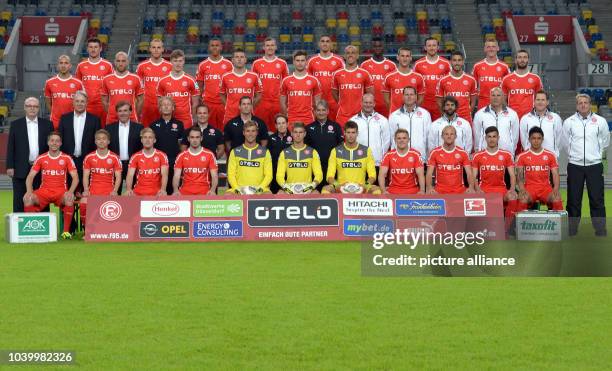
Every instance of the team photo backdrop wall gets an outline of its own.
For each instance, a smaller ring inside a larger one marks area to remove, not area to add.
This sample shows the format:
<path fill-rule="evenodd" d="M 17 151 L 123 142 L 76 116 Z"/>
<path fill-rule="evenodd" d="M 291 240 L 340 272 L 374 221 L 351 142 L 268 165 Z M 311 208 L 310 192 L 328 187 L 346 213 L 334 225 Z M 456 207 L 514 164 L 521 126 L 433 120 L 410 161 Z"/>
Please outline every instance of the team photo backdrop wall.
<path fill-rule="evenodd" d="M 255 195 L 232 197 L 227 196 L 135 197 L 113 197 L 91 196 L 88 200 L 88 217 L 85 237 L 87 241 L 107 242 L 128 241 L 182 240 L 201 241 L 205 240 L 292 241 L 327 241 L 356 240 L 366 238 L 378 232 L 385 233 L 400 229 L 430 232 L 473 232 L 486 230 L 486 234 L 490 240 L 504 239 L 503 204 L 501 196 L 494 194 L 374 196 L 373 195 Z"/>

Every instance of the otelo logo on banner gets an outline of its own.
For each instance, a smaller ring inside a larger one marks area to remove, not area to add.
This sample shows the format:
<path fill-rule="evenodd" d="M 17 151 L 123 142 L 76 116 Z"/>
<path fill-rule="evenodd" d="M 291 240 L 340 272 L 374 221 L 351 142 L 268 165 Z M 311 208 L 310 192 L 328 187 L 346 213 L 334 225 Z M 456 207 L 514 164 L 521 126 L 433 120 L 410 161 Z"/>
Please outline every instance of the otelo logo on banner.
<path fill-rule="evenodd" d="M 219 221 L 193 221 L 193 238 L 238 238 L 243 236 L 243 222 L 238 220 L 223 221 L 217 220 Z"/>
<path fill-rule="evenodd" d="M 140 238 L 189 238 L 189 222 L 144 222 L 140 221 Z"/>
<path fill-rule="evenodd" d="M 372 216 L 393 216 L 393 203 L 391 199 L 347 198 L 343 198 L 343 210 L 345 215 Z"/>
<path fill-rule="evenodd" d="M 189 218 L 191 215 L 191 205 L 190 201 L 183 200 L 177 201 L 141 201 L 140 208 L 140 216 L 150 218 L 165 218 L 172 217 Z"/>
<path fill-rule="evenodd" d="M 446 216 L 446 205 L 444 199 L 395 199 L 395 205 L 397 216 Z"/>
<path fill-rule="evenodd" d="M 338 226 L 339 222 L 339 209 L 337 199 L 267 199 L 265 200 L 248 200 L 247 204 L 248 212 L 248 225 L 252 227 L 300 227 L 323 226 Z"/>
<path fill-rule="evenodd" d="M 31 216 L 23 216 L 18 219 L 18 236 L 48 236 L 50 233 L 49 216 L 40 216 L 35 215 Z"/>
<path fill-rule="evenodd" d="M 193 216 L 196 217 L 243 217 L 243 200 L 195 200 L 193 203 Z"/>

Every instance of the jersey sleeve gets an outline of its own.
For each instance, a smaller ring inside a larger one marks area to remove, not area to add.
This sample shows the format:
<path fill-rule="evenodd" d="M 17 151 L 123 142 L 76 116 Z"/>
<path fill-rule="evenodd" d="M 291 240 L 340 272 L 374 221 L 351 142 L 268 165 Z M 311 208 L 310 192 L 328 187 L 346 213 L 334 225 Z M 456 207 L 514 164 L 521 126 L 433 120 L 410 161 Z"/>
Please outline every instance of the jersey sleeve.
<path fill-rule="evenodd" d="M 169 166 L 169 162 L 168 158 L 166 154 L 160 151 L 160 166 Z"/>
<path fill-rule="evenodd" d="M 422 159 L 422 155 L 415 150 L 418 153 L 415 153 L 415 166 L 416 168 L 420 168 L 424 167 L 424 165 Z"/>
<path fill-rule="evenodd" d="M 372 77 L 370 73 L 366 71 L 366 73 L 364 77 L 364 87 L 365 89 L 372 88 L 374 85 Z"/>
<path fill-rule="evenodd" d="M 211 164 L 207 167 L 211 170 L 215 170 L 215 171 L 219 170 L 219 166 L 217 163 L 217 159 L 215 158 L 215 154 L 211 152 L 207 152 L 206 154 L 208 157 L 208 163 Z"/>
<path fill-rule="evenodd" d="M 222 94 L 227 95 L 227 85 L 226 85 L 224 76 L 222 76 L 219 82 L 219 93 Z"/>
<path fill-rule="evenodd" d="M 471 166 L 471 162 L 469 158 L 469 156 L 467 152 L 462 152 L 462 165 L 465 166 Z"/>
<path fill-rule="evenodd" d="M 50 86 L 48 79 L 45 83 L 44 92 L 44 96 L 47 98 L 51 98 L 52 96 L 52 94 Z"/>
<path fill-rule="evenodd" d="M 438 80 L 438 81 L 436 85 L 436 89 L 435 96 L 438 97 L 443 97 L 444 95 L 442 86 L 441 81 L 442 83 L 442 79 Z"/>
<path fill-rule="evenodd" d="M 393 74 L 391 73 L 386 75 L 384 80 L 383 83 L 381 91 L 384 92 L 390 92 L 389 81 L 389 77 Z"/>
<path fill-rule="evenodd" d="M 137 86 L 136 89 L 136 96 L 139 96 L 144 94 L 144 89 L 143 80 L 142 80 L 136 75 L 134 75 L 135 81 Z"/>
<path fill-rule="evenodd" d="M 283 79 L 281 83 L 280 90 L 280 95 L 282 96 L 286 96 L 288 95 L 287 86 L 287 80 L 285 79 Z"/>
<path fill-rule="evenodd" d="M 35 161 L 31 169 L 37 172 L 40 172 L 41 168 L 41 162 L 40 157 L 41 159 L 40 155 Z"/>
<path fill-rule="evenodd" d="M 263 84 L 260 78 L 256 74 L 256 82 L 255 89 L 255 93 L 262 93 L 263 91 Z"/>
<path fill-rule="evenodd" d="M 335 148 L 331 150 L 329 159 L 328 160 L 328 167 L 326 177 L 327 179 L 332 178 L 336 179 L 335 178 L 336 174 L 336 165 L 337 167 L 336 160 L 336 150 Z"/>
<path fill-rule="evenodd" d="M 508 168 L 514 166 L 511 155 L 506 155 L 504 159 L 504 166 Z"/>
<path fill-rule="evenodd" d="M 89 170 L 91 167 L 90 160 L 91 162 L 91 156 L 86 156 L 83 162 L 83 170 Z"/>
<path fill-rule="evenodd" d="M 129 162 L 128 164 L 128 168 L 137 169 L 138 165 L 138 158 L 137 154 L 136 154 L 131 157 Z"/>
<path fill-rule="evenodd" d="M 427 160 L 427 166 L 430 167 L 434 166 L 434 168 L 437 164 L 437 162 L 435 156 L 435 152 L 432 151 L 429 156 Z"/>
<path fill-rule="evenodd" d="M 266 153 L 264 161 L 264 176 L 262 182 L 259 184 L 259 188 L 263 188 L 264 189 L 268 188 L 270 184 L 273 179 L 273 168 L 271 155 L 269 150 L 266 150 Z"/>
<path fill-rule="evenodd" d="M 368 178 L 372 178 L 376 179 L 376 170 L 375 161 L 372 152 L 371 148 L 368 148 L 366 163 L 367 161 L 366 166 L 367 174 Z"/>
<path fill-rule="evenodd" d="M 201 81 L 204 83 L 205 80 L 203 74 L 202 69 L 203 71 L 203 62 L 202 62 L 198 65 L 195 76 L 196 81 Z M 203 87 L 202 88 L 203 90 Z"/>
<path fill-rule="evenodd" d="M 285 158 L 284 151 L 282 151 L 279 156 L 277 164 L 276 181 L 281 188 L 285 183 L 286 163 Z"/>
<path fill-rule="evenodd" d="M 174 164 L 174 169 L 181 169 L 183 168 L 183 164 L 184 152 L 182 153 L 180 153 L 177 157 Z"/>
<path fill-rule="evenodd" d="M 75 76 L 77 79 L 82 80 L 82 77 L 81 64 L 78 64 L 75 71 Z"/>
<path fill-rule="evenodd" d="M 470 95 L 473 96 L 478 94 L 478 90 L 477 83 L 475 79 L 472 79 L 470 90 Z"/>
<path fill-rule="evenodd" d="M 551 169 L 555 169 L 559 168 L 558 161 L 557 162 L 557 158 L 553 153 L 550 157 L 549 155 L 549 165 Z"/>
<path fill-rule="evenodd" d="M 162 80 L 159 80 L 157 84 L 156 91 L 156 95 L 157 97 L 161 97 L 165 95 L 165 90 L 163 87 Z"/>
<path fill-rule="evenodd" d="M 236 174 L 237 176 L 237 159 L 234 153 L 234 150 L 231 150 L 227 163 L 227 178 L 228 182 L 230 185 L 230 187 L 234 188 L 238 186 L 237 179 Z"/>
<path fill-rule="evenodd" d="M 332 84 L 331 89 L 334 90 L 339 90 L 338 86 L 337 77 L 338 74 L 336 73 L 335 72 L 332 76 Z"/>
<path fill-rule="evenodd" d="M 320 82 L 315 78 L 313 78 L 314 85 L 313 92 L 313 97 L 320 96 L 322 93 Z"/>
<path fill-rule="evenodd" d="M 106 80 L 105 77 L 102 81 L 102 83 L 100 89 L 100 94 L 103 96 L 108 96 L 109 94 L 108 88 L 106 82 Z"/>
<path fill-rule="evenodd" d="M 73 160 L 70 156 L 65 156 L 66 160 L 66 167 L 68 171 L 68 172 L 77 171 L 76 165 L 75 164 Z"/>
<path fill-rule="evenodd" d="M 313 181 L 319 184 L 322 182 L 323 178 L 322 167 L 320 159 L 320 157 L 317 151 L 313 149 L 312 167 L 313 175 Z"/>
<path fill-rule="evenodd" d="M 384 156 L 381 162 L 380 167 L 384 167 L 389 168 L 390 166 L 390 162 L 391 152 L 387 152 Z"/>
<path fill-rule="evenodd" d="M 122 170 L 122 165 L 121 161 L 118 156 L 114 156 L 113 158 L 114 164 L 113 169 L 116 173 L 118 171 L 121 172 Z"/>

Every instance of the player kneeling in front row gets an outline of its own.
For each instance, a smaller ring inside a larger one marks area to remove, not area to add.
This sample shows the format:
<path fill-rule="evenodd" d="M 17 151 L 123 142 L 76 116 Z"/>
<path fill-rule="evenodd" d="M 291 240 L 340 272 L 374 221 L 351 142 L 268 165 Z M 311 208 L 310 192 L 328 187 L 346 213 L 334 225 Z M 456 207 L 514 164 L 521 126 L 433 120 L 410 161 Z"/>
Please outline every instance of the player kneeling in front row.
<path fill-rule="evenodd" d="M 174 195 L 215 195 L 218 182 L 218 169 L 215 155 L 209 150 L 202 147 L 202 132 L 198 126 L 194 126 L 189 129 L 187 139 L 189 143 L 189 148 L 178 155 L 174 166 L 173 185 Z M 180 185 L 181 181 L 182 176 L 182 185 Z"/>
<path fill-rule="evenodd" d="M 277 194 L 282 194 L 286 193 L 293 194 L 318 193 L 316 188 L 323 178 L 321 163 L 318 152 L 304 143 L 306 132 L 304 123 L 300 122 L 295 122 L 292 129 L 293 144 L 281 152 L 279 157 L 276 176 L 277 182 L 281 188 Z"/>
<path fill-rule="evenodd" d="M 496 126 L 490 126 L 484 130 L 486 145 L 486 149 L 476 153 L 472 160 L 473 177 L 480 180 L 475 185 L 476 192 L 493 193 L 497 193 L 502 195 L 505 207 L 506 228 L 509 227 L 517 207 L 516 179 L 512 153 L 505 150 L 499 149 L 499 132 Z M 510 183 L 508 188 L 505 181 L 507 175 Z"/>
<path fill-rule="evenodd" d="M 227 190 L 227 193 L 242 194 L 252 194 L 271 193 L 269 188 L 273 175 L 273 169 L 271 156 L 269 151 L 264 146 L 257 144 L 258 127 L 257 123 L 253 121 L 247 121 L 243 127 L 243 133 L 245 140 L 243 144 L 233 149 L 228 158 L 228 181 L 231 188 Z"/>
<path fill-rule="evenodd" d="M 380 188 L 374 185 L 376 181 L 376 172 L 375 163 L 371 149 L 357 142 L 358 132 L 358 124 L 352 121 L 349 121 L 345 123 L 344 131 L 345 142 L 331 150 L 328 164 L 327 179 L 328 185 L 322 188 L 322 193 L 364 193 L 381 194 Z"/>
<path fill-rule="evenodd" d="M 424 194 L 425 190 L 424 167 L 421 158 L 420 152 L 410 147 L 410 136 L 406 129 L 400 128 L 395 132 L 394 141 L 397 148 L 386 153 L 382 160 L 378 177 L 378 183 L 383 194 Z M 390 173 L 390 179 L 388 187 L 386 185 L 387 177 Z"/>
<path fill-rule="evenodd" d="M 543 130 L 539 127 L 535 126 L 529 130 L 529 137 L 530 149 L 524 152 L 519 155 L 516 162 L 519 197 L 518 211 L 522 211 L 528 209 L 533 203 L 538 202 L 546 203 L 549 209 L 556 210 L 563 210 L 563 205 L 559 190 L 560 184 L 560 179 L 557 159 L 554 153 L 542 147 L 544 136 Z M 552 187 L 549 181 L 552 176 Z"/>
<path fill-rule="evenodd" d="M 150 128 L 143 128 L 140 134 L 143 149 L 132 156 L 128 166 L 128 172 L 126 178 L 127 191 L 126 196 L 136 195 L 143 196 L 159 196 L 166 195 L 166 188 L 168 177 L 168 159 L 165 153 L 154 148 L 156 140 L 154 131 Z M 137 174 L 136 183 L 133 190 L 134 178 Z"/>
<path fill-rule="evenodd" d="M 110 134 L 105 129 L 100 129 L 95 134 L 95 143 L 97 147 L 96 151 L 90 153 L 84 158 L 83 165 L 83 188 L 82 197 L 80 201 L 80 209 L 81 223 L 86 226 L 87 204 L 87 197 L 92 195 L 111 196 L 117 196 L 120 184 L 121 186 L 122 164 L 119 157 L 108 149 L 110 141 Z"/>
<path fill-rule="evenodd" d="M 460 147 L 455 145 L 455 141 L 457 136 L 457 130 L 453 125 L 448 125 L 441 130 L 441 136 L 443 144 L 431 151 L 427 165 L 426 183 L 427 193 L 451 194 L 474 193 L 474 183 L 470 160 L 467 152 Z M 468 184 L 467 189 L 464 183 L 464 169 Z M 433 185 L 433 179 L 434 171 L 436 183 L 435 188 Z"/>
<path fill-rule="evenodd" d="M 26 193 L 23 199 L 25 212 L 39 212 L 44 209 L 51 203 L 53 203 L 62 210 L 64 223 L 61 237 L 64 239 L 69 239 L 73 237 L 69 231 L 74 211 L 74 192 L 79 182 L 77 170 L 71 157 L 63 153 L 59 150 L 62 143 L 61 135 L 56 131 L 49 133 L 47 140 L 49 148 L 48 152 L 39 156 L 35 161 L 26 179 Z M 33 180 L 40 171 L 42 179 L 40 188 L 33 190 Z M 70 174 L 72 180 L 70 189 L 66 189 L 67 174 Z"/>

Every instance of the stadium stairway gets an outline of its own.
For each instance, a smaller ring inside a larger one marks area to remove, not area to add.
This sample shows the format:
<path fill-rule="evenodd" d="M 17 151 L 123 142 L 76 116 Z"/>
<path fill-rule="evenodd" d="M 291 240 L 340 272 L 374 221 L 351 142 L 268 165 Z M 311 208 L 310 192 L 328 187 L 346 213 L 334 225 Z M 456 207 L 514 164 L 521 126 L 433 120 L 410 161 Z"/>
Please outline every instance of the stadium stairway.
<path fill-rule="evenodd" d="M 552 110 L 558 113 L 561 117 L 564 120 L 576 112 L 576 103 L 575 99 L 576 95 L 576 90 L 557 90 L 552 92 L 551 100 L 553 105 Z"/>
<path fill-rule="evenodd" d="M 474 1 L 472 0 L 452 0 L 448 6 L 454 11 L 451 14 L 455 32 L 458 38 L 458 41 L 463 43 L 465 49 L 467 66 L 466 70 L 471 71 L 472 67 L 475 63 L 483 58 L 483 41 Z"/>
<path fill-rule="evenodd" d="M 596 21 L 600 31 L 603 35 L 603 40 L 610 42 L 612 41 L 612 12 L 610 11 L 610 7 L 611 3 L 610 0 L 589 0 L 593 13 L 593 15 Z"/>
<path fill-rule="evenodd" d="M 109 60 L 114 60 L 114 55 L 119 51 L 123 51 L 127 52 L 129 47 L 135 40 L 138 35 L 143 19 L 144 12 L 146 8 L 146 0 L 118 0 L 116 16 L 113 26 L 113 34 L 106 55 Z M 131 47 L 136 48 L 135 44 Z M 137 52 L 134 49 L 132 53 Z"/>
<path fill-rule="evenodd" d="M 38 91 L 18 91 L 16 96 L 14 105 L 7 120 L 7 124 L 18 118 L 25 116 L 24 107 L 24 102 L 27 97 L 34 96 L 38 97 L 41 101 L 41 105 L 44 105 L 44 100 L 42 96 L 42 92 Z"/>

